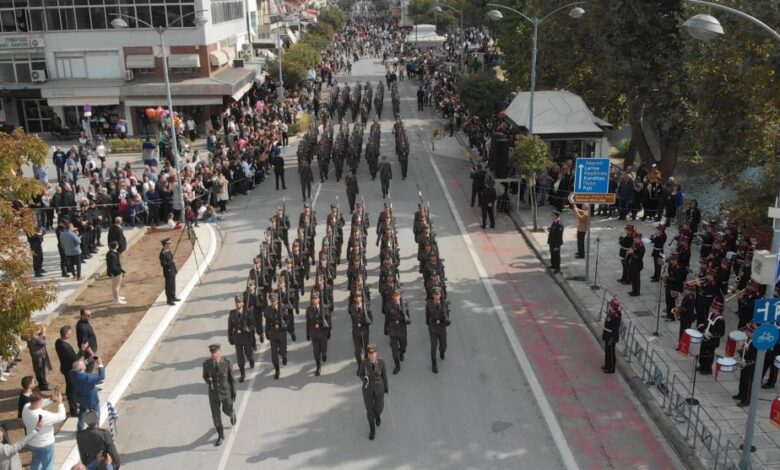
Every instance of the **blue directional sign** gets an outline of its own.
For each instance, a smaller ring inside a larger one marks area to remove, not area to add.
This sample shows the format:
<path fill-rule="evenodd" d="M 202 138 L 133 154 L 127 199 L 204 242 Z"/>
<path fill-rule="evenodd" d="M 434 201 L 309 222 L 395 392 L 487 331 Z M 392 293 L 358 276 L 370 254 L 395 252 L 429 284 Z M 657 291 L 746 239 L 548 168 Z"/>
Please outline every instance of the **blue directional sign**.
<path fill-rule="evenodd" d="M 774 323 L 764 323 L 753 332 L 752 343 L 757 350 L 768 350 L 774 347 L 780 336 L 780 332 Z"/>
<path fill-rule="evenodd" d="M 577 158 L 575 165 L 575 176 L 574 193 L 583 194 L 605 194 L 609 193 L 609 178 L 611 162 L 608 158 Z"/>
<path fill-rule="evenodd" d="M 758 299 L 755 301 L 754 308 L 753 322 L 757 324 L 780 321 L 780 298 L 773 298 L 769 299 Z"/>

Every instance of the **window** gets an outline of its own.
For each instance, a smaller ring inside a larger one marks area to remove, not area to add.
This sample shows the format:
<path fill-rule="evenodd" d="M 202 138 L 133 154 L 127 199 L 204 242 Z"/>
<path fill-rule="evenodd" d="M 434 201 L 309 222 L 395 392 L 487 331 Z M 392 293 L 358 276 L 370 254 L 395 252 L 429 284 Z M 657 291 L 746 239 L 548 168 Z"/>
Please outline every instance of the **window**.
<path fill-rule="evenodd" d="M 244 5 L 242 0 L 213 0 L 210 7 L 212 16 L 212 23 L 215 24 L 243 19 L 244 17 Z"/>
<path fill-rule="evenodd" d="M 119 66 L 119 55 L 118 51 L 112 50 L 107 51 L 65 52 L 55 52 L 55 62 L 58 78 L 65 79 L 83 78 L 94 79 L 122 78 L 123 71 Z"/>
<path fill-rule="evenodd" d="M 195 0 L 0 0 L 0 33 L 12 33 L 34 31 L 101 30 L 111 28 L 110 23 L 116 16 L 118 12 L 130 16 L 136 16 L 140 19 L 155 26 L 194 27 L 194 14 L 183 20 L 176 21 L 182 16 L 195 10 Z M 147 28 L 142 24 L 136 24 L 131 20 L 127 20 L 129 28 Z M 242 1 L 218 1 L 221 4 L 241 4 Z"/>
<path fill-rule="evenodd" d="M 32 83 L 31 70 L 45 70 L 46 68 L 44 55 L 17 53 L 15 54 L 4 54 L 0 55 L 0 82 L 15 83 Z"/>

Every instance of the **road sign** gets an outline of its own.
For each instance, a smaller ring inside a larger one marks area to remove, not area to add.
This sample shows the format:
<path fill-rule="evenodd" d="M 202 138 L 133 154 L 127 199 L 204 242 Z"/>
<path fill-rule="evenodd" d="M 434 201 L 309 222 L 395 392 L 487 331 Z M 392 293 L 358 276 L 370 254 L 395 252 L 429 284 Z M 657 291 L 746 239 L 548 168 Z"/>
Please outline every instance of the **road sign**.
<path fill-rule="evenodd" d="M 752 343 L 755 348 L 760 351 L 763 350 L 768 350 L 774 347 L 780 336 L 780 332 L 774 323 L 764 323 L 753 332 L 753 338 Z"/>
<path fill-rule="evenodd" d="M 575 165 L 575 177 L 574 192 L 580 194 L 605 194 L 609 193 L 609 178 L 611 162 L 609 158 L 577 158 Z"/>
<path fill-rule="evenodd" d="M 614 193 L 600 194 L 580 194 L 574 193 L 572 199 L 573 203 L 580 204 L 614 204 L 616 200 L 616 196 Z"/>
<path fill-rule="evenodd" d="M 769 299 L 758 299 L 755 301 L 754 308 L 753 322 L 757 324 L 761 324 L 769 322 L 773 323 L 774 322 L 780 321 L 780 298 L 773 298 Z"/>

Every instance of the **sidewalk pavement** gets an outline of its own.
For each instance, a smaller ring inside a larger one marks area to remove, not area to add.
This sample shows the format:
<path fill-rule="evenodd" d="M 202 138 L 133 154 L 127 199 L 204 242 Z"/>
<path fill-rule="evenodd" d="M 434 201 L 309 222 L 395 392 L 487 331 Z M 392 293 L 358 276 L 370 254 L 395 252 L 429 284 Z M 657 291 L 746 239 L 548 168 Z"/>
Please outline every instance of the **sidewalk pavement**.
<path fill-rule="evenodd" d="M 56 299 L 47 305 L 45 309 L 34 312 L 32 316 L 33 321 L 47 323 L 68 307 L 90 283 L 90 279 L 98 276 L 106 270 L 105 259 L 108 248 L 108 229 L 102 229 L 100 242 L 103 246 L 98 247 L 98 253 L 92 254 L 91 258 L 84 261 L 81 266 L 82 280 L 78 281 L 73 278 L 62 278 L 61 273 L 59 252 L 57 246 L 57 238 L 54 231 L 49 231 L 45 234 L 43 242 L 43 266 L 46 272 L 42 278 L 34 278 L 43 281 L 54 281 L 58 288 Z M 124 233 L 127 240 L 128 248 L 138 241 L 145 231 L 146 227 L 141 226 L 134 228 L 125 227 Z"/>
<path fill-rule="evenodd" d="M 655 350 L 654 360 L 664 362 L 669 368 L 667 376 L 669 381 L 677 375 L 676 387 L 691 391 L 695 362 L 694 356 L 685 357 L 677 352 L 679 323 L 665 321 L 665 294 L 660 283 L 651 283 L 650 278 L 653 274 L 651 252 L 653 246 L 646 244 L 645 267 L 642 271 L 641 296 L 629 297 L 630 286 L 617 282 L 622 270 L 619 254 L 618 237 L 623 234 L 625 225 L 631 222 L 646 238 L 655 232 L 656 222 L 628 221 L 617 220 L 617 214 L 610 218 L 594 215 L 591 220 L 591 233 L 589 282 L 585 282 L 586 259 L 575 259 L 577 219 L 568 207 L 560 217 L 564 227 L 564 243 L 561 249 L 561 274 L 555 275 L 559 283 L 575 297 L 584 320 L 596 325 L 600 330 L 601 313 L 606 291 L 606 301 L 616 294 L 624 306 L 624 323 L 627 319 L 637 329 L 636 333 Z M 749 407 L 739 408 L 731 397 L 738 392 L 739 374 L 738 370 L 730 373 L 720 372 L 717 382 L 712 376 L 697 375 L 695 393 L 701 407 L 712 419 L 717 427 L 712 426 L 703 413 L 699 416 L 716 435 L 718 427 L 722 431 L 721 441 L 724 446 L 727 440 L 738 446 L 743 442 Z M 760 390 L 753 444 L 756 448 L 753 458 L 753 469 L 780 469 L 780 430 L 770 422 L 770 411 L 772 400 L 779 396 L 777 389 Z M 530 206 L 522 202 L 518 211 L 514 198 L 510 197 L 512 209 L 509 215 L 540 257 L 545 266 L 549 267 L 549 250 L 546 231 L 532 232 L 533 220 Z M 476 162 L 478 157 L 475 150 L 469 151 L 466 136 L 459 132 L 460 150 L 450 148 L 456 139 L 447 137 L 436 143 L 437 151 L 451 155 L 462 152 Z M 735 298 L 725 305 L 726 334 L 737 329 L 738 319 L 736 315 L 737 302 Z M 539 207 L 538 226 L 543 229 L 550 225 L 551 205 Z M 711 468 L 714 463 L 710 454 L 699 445 L 694 451 L 704 465 Z M 693 245 L 690 266 L 695 269 L 699 264 L 699 245 Z M 598 290 L 592 290 L 598 239 Z M 642 364 L 633 361 L 625 365 L 642 377 Z M 651 395 L 660 405 L 662 397 L 655 387 L 647 387 Z M 725 355 L 726 337 L 715 352 L 717 358 Z M 679 233 L 673 225 L 666 230 L 669 241 Z M 686 424 L 677 422 L 677 428 L 683 435 L 687 435 Z M 660 318 L 658 325 L 659 337 L 655 336 L 660 293 Z M 729 458 L 738 461 L 740 450 L 729 452 Z M 664 253 L 668 256 L 672 249 L 667 244 Z"/>
<path fill-rule="evenodd" d="M 178 294 L 182 301 L 173 306 L 167 306 L 165 292 L 161 293 L 130 335 L 106 366 L 106 379 L 101 386 L 100 399 L 101 407 L 100 416 L 102 428 L 109 428 L 106 420 L 108 416 L 107 403 L 110 402 L 115 408 L 129 385 L 161 337 L 180 310 L 213 260 L 221 243 L 218 231 L 214 224 L 200 224 L 194 228 L 198 242 L 190 256 L 177 273 L 177 284 L 180 290 Z M 56 436 L 55 467 L 68 470 L 79 461 L 78 450 L 76 446 L 76 432 L 77 418 L 68 418 Z M 118 444 L 121 457 L 121 430 Z M 117 427 L 121 429 L 121 416 Z"/>

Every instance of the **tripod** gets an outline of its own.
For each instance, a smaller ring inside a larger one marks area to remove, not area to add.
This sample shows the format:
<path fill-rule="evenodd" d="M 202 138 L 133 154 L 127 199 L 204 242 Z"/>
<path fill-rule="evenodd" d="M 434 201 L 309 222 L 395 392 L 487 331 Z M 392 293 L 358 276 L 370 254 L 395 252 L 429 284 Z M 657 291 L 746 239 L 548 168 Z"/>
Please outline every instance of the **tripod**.
<path fill-rule="evenodd" d="M 198 260 L 198 252 L 200 250 L 201 262 L 205 261 L 206 257 L 193 226 L 191 221 L 185 217 L 185 224 L 180 233 L 176 243 L 176 246 L 173 253 L 174 257 L 186 233 L 186 238 L 191 244 L 193 249 L 192 253 L 195 261 L 196 271 L 198 274 L 198 284 L 201 285 L 200 267 L 200 263 Z"/>

